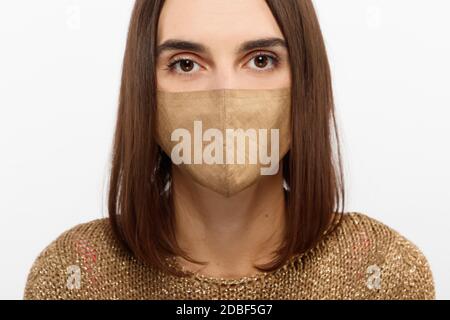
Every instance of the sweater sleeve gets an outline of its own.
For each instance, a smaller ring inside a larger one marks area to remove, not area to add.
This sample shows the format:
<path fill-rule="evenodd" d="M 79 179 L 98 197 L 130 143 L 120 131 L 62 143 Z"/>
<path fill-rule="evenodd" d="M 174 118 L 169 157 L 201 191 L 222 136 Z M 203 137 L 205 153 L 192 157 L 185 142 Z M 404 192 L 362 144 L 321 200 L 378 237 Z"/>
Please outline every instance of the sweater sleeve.
<path fill-rule="evenodd" d="M 371 249 L 375 256 L 368 270 L 369 274 L 367 284 L 372 294 L 371 298 L 376 299 L 392 300 L 396 299 L 405 300 L 428 300 L 435 299 L 435 290 L 434 281 L 430 266 L 423 252 L 419 249 L 417 245 L 392 228 L 377 220 L 369 217 L 361 213 L 352 214 L 359 222 L 365 233 L 369 234 Z M 378 281 L 371 281 L 379 277 Z"/>
<path fill-rule="evenodd" d="M 99 271 L 94 268 L 98 253 L 96 249 L 105 237 L 104 231 L 107 226 L 107 221 L 103 218 L 86 223 L 80 224 L 64 232 L 47 246 L 37 257 L 32 265 L 27 278 L 23 296 L 24 300 L 34 300 L 87 299 L 95 295 L 100 288 L 94 287 L 91 282 L 96 279 L 94 271 Z M 110 248 L 113 244 L 108 244 Z"/>
<path fill-rule="evenodd" d="M 26 300 L 49 300 L 62 299 L 66 296 L 63 284 L 66 275 L 61 272 L 63 263 L 62 264 L 61 254 L 59 251 L 59 245 L 58 240 L 55 240 L 44 249 L 38 256 L 32 265 L 27 278 L 23 298 Z"/>
<path fill-rule="evenodd" d="M 395 287 L 393 291 L 402 296 L 402 299 L 413 300 L 435 300 L 435 287 L 432 272 L 429 264 L 425 256 L 417 246 L 409 240 L 400 234 L 396 233 L 396 239 L 394 251 L 394 255 L 392 255 L 392 259 L 398 259 L 398 263 L 402 272 L 396 279 Z"/>

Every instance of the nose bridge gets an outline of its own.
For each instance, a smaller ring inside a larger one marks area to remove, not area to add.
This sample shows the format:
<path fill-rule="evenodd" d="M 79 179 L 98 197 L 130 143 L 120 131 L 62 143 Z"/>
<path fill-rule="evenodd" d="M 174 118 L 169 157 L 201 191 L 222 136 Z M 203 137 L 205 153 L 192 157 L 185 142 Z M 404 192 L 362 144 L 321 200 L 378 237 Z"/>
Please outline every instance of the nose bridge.
<path fill-rule="evenodd" d="M 234 76 L 228 71 L 222 72 L 224 71 L 219 71 L 214 75 L 214 79 L 211 82 L 211 89 L 216 90 L 221 90 L 234 89 L 237 87 L 236 80 L 234 80 Z"/>
<path fill-rule="evenodd" d="M 214 68 L 213 77 L 211 80 L 211 89 L 234 89 L 239 88 L 239 79 L 232 60 L 225 58 L 227 57 L 222 57 L 222 59 L 218 59 L 216 63 Z"/>

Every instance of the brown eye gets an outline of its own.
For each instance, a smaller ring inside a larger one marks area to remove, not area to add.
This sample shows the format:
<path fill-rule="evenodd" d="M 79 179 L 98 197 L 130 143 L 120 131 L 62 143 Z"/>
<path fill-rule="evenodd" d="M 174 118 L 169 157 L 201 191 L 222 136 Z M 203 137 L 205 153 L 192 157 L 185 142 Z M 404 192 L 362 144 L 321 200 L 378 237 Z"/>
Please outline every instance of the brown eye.
<path fill-rule="evenodd" d="M 260 54 L 254 56 L 248 63 L 249 63 L 249 67 L 255 71 L 269 71 L 275 68 L 278 64 L 278 58 L 274 56 L 272 56 L 268 54 L 264 54 L 260 53 Z"/>
<path fill-rule="evenodd" d="M 180 61 L 180 67 L 183 72 L 189 72 L 193 70 L 194 66 L 194 62 L 192 60 L 188 60 L 184 59 Z"/>
<path fill-rule="evenodd" d="M 268 62 L 268 58 L 269 57 L 260 55 L 255 58 L 255 65 L 259 68 L 263 68 L 267 66 Z"/>
<path fill-rule="evenodd" d="M 191 75 L 200 70 L 200 65 L 194 61 L 190 59 L 182 58 L 178 59 L 173 60 L 175 61 L 170 62 L 168 66 L 169 70 L 179 75 Z"/>

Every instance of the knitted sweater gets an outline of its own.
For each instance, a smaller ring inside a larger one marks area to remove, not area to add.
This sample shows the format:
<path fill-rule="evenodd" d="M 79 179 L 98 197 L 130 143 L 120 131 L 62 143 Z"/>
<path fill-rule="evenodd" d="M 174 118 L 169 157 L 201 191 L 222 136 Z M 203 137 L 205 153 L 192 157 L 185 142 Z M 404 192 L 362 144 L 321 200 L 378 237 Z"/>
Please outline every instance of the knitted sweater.
<path fill-rule="evenodd" d="M 24 293 L 24 299 L 435 299 L 434 281 L 428 262 L 417 246 L 388 226 L 362 213 L 350 212 L 343 215 L 341 224 L 325 236 L 315 247 L 303 254 L 294 256 L 281 267 L 274 271 L 236 279 L 215 278 L 197 273 L 186 277 L 175 276 L 140 262 L 114 238 L 107 217 L 78 225 L 63 233 L 43 250 L 34 262 L 29 273 Z"/>

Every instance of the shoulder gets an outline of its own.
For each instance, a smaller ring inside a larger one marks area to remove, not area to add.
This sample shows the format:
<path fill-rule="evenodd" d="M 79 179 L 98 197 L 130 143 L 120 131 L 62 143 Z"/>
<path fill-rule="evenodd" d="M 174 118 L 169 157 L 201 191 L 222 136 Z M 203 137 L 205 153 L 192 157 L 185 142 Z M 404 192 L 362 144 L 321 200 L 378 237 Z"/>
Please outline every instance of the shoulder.
<path fill-rule="evenodd" d="M 351 264 L 350 269 L 354 270 L 359 264 L 363 272 L 364 286 L 368 296 L 373 298 L 390 299 L 435 299 L 435 293 L 434 282 L 430 266 L 423 252 L 411 241 L 391 227 L 361 212 L 349 212 L 341 215 L 341 221 L 334 235 L 342 251 L 346 256 L 345 263 Z"/>
<path fill-rule="evenodd" d="M 61 234 L 41 251 L 33 263 L 28 275 L 24 292 L 24 299 L 68 299 L 83 298 L 80 294 L 80 290 L 72 290 L 70 289 L 78 288 L 82 285 L 88 286 L 95 282 L 97 275 L 93 271 L 97 269 L 93 267 L 98 261 L 99 256 L 106 256 L 118 259 L 127 259 L 126 254 L 114 237 L 109 222 L 109 218 L 102 218 L 79 224 L 66 231 Z M 81 278 L 82 273 L 87 276 Z"/>

